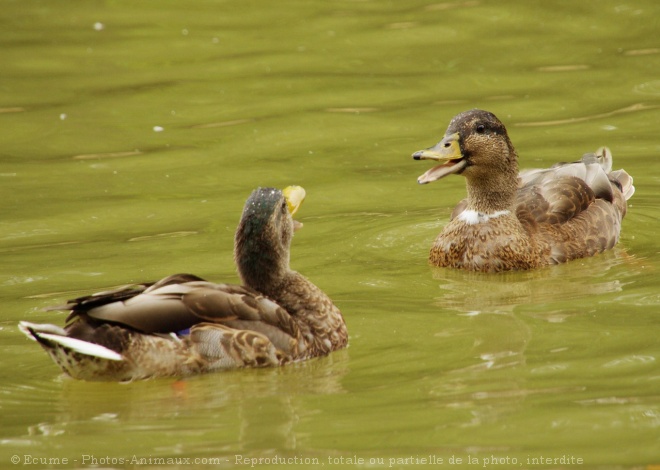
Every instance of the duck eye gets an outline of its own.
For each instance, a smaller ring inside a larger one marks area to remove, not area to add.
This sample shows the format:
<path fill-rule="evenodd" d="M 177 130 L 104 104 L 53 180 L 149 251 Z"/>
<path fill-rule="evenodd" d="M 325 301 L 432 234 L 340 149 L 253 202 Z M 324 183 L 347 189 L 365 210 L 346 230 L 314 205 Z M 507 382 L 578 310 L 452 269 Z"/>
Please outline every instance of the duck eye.
<path fill-rule="evenodd" d="M 485 132 L 485 125 L 481 124 L 478 124 L 476 128 L 477 133 L 482 134 Z"/>

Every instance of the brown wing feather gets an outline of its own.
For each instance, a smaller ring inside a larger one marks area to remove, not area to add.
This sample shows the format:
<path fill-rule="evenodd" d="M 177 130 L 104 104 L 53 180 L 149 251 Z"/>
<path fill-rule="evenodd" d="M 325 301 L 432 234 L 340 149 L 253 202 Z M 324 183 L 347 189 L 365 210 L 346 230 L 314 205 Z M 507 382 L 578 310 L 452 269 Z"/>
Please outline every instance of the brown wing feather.
<path fill-rule="evenodd" d="M 618 238 L 622 218 L 626 211 L 626 201 L 635 192 L 631 177 L 622 169 L 611 173 L 612 159 L 608 149 L 602 148 L 593 154 L 585 154 L 580 162 L 558 164 L 549 169 L 541 170 L 529 170 L 521 172 L 516 211 L 517 216 L 529 232 L 539 232 L 536 237 L 548 246 L 549 256 L 554 262 L 563 262 L 568 260 L 592 255 L 614 246 Z"/>
<path fill-rule="evenodd" d="M 542 183 L 522 188 L 518 192 L 516 201 L 517 211 L 523 209 L 531 215 L 537 223 L 562 224 L 575 217 L 590 206 L 596 197 L 592 189 L 582 180 L 576 177 L 563 177 L 563 178 L 547 180 Z"/>
<path fill-rule="evenodd" d="M 78 298 L 68 302 L 65 306 L 57 308 L 66 308 L 72 311 L 67 318 L 67 324 L 72 324 L 79 317 L 88 317 L 93 319 L 130 327 L 146 333 L 166 333 L 182 330 L 200 322 L 199 318 L 187 309 L 180 301 L 181 295 L 186 292 L 197 282 L 206 282 L 196 276 L 187 274 L 177 274 L 165 278 L 155 283 L 147 283 L 131 286 Z"/>
<path fill-rule="evenodd" d="M 223 324 L 228 326 L 260 332 L 270 338 L 285 350 L 290 351 L 292 338 L 300 338 L 300 332 L 297 325 L 286 311 L 274 302 L 247 287 L 235 285 L 210 283 L 195 276 L 178 274 L 154 283 L 130 287 L 85 297 L 73 301 L 68 305 L 72 312 L 69 317 L 69 323 L 73 325 L 75 318 L 84 316 L 94 320 L 128 327 L 146 333 L 166 333 L 182 331 L 201 323 Z"/>
<path fill-rule="evenodd" d="M 520 173 L 519 188 L 516 202 L 518 206 L 527 205 L 527 211 L 538 223 L 562 224 L 572 219 L 588 209 L 595 200 L 599 199 L 616 204 L 622 215 L 625 211 L 625 202 L 621 204 L 621 195 L 627 200 L 634 191 L 632 180 L 626 172 L 622 170 L 611 172 L 612 164 L 612 155 L 608 148 L 602 147 L 595 152 L 585 154 L 579 162 L 559 163 L 548 169 L 527 170 Z"/>
<path fill-rule="evenodd" d="M 57 306 L 48 307 L 47 310 L 64 310 L 81 312 L 90 310 L 95 307 L 118 301 L 126 300 L 136 296 L 141 293 L 170 284 L 176 284 L 197 281 L 203 281 L 203 279 L 191 274 L 176 274 L 167 277 L 157 282 L 149 282 L 145 283 L 128 285 L 109 291 L 105 291 L 69 300 L 66 304 Z"/>
<path fill-rule="evenodd" d="M 127 326 L 144 333 L 166 333 L 184 330 L 199 322 L 204 321 L 188 309 L 181 301 L 179 296 L 175 296 L 170 293 L 163 294 L 157 290 L 150 293 L 143 293 L 125 301 L 114 302 L 96 307 L 84 313 L 93 319 Z M 74 311 L 72 317 L 79 316 L 84 312 Z M 180 286 L 185 289 L 185 285 Z"/>
<path fill-rule="evenodd" d="M 262 323 L 282 330 L 289 335 L 297 337 L 299 333 L 297 325 L 287 311 L 271 300 L 253 291 L 249 291 L 239 286 L 233 286 L 221 284 L 210 284 L 192 290 L 182 297 L 182 301 L 192 312 L 205 321 L 230 325 L 239 325 L 243 328 L 258 330 L 257 323 Z M 236 290 L 238 288 L 244 291 Z"/>

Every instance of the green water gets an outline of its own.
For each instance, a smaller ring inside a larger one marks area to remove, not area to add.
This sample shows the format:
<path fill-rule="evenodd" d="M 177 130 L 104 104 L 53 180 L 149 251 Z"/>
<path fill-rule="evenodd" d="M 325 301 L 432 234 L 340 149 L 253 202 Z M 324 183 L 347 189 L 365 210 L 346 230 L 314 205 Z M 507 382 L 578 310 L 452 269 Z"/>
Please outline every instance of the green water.
<path fill-rule="evenodd" d="M 83 2 L 3 0 L 0 17 L 0 296 L 4 304 L 0 318 L 0 468 L 69 468 L 191 468 L 184 460 L 169 463 L 158 458 L 194 459 L 213 468 L 250 468 L 245 459 L 278 458 L 275 464 L 257 462 L 254 468 L 285 468 L 281 458 L 333 468 L 546 468 L 657 469 L 660 465 L 659 272 L 657 235 L 660 228 L 660 141 L 660 5 L 654 0 L 582 2 L 498 1 L 295 1 Z M 174 272 L 191 272 L 214 281 L 238 282 L 232 259 L 233 235 L 244 201 L 254 187 L 302 184 L 309 194 L 299 216 L 306 227 L 295 236 L 291 264 L 325 290 L 343 311 L 350 331 L 350 347 L 329 357 L 275 370 L 244 370 L 180 380 L 161 380 L 125 385 L 76 382 L 62 377 L 43 351 L 16 330 L 18 320 L 63 323 L 65 314 L 42 310 L 67 298 L 132 282 L 158 279 Z M 634 176 L 636 188 L 617 248 L 604 255 L 534 272 L 487 276 L 430 268 L 426 262 L 428 247 L 466 191 L 459 176 L 421 187 L 415 181 L 430 165 L 411 160 L 410 153 L 438 142 L 451 116 L 477 106 L 494 112 L 504 121 L 525 167 L 549 166 L 608 144 L 616 164 Z"/>

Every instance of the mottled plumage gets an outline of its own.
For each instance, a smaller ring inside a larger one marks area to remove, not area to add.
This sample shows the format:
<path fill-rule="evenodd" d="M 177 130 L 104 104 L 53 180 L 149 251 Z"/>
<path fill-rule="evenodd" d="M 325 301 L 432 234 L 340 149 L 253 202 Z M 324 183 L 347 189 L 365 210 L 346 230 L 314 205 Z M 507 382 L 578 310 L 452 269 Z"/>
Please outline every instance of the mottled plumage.
<path fill-rule="evenodd" d="M 177 274 L 158 281 L 78 298 L 57 309 L 71 310 L 65 328 L 21 322 L 19 328 L 30 338 L 38 341 L 65 373 L 77 379 L 126 381 L 165 376 L 184 376 L 230 368 L 274 366 L 324 355 L 347 345 L 347 333 L 342 314 L 320 289 L 289 267 L 289 251 L 294 229 L 301 225 L 291 218 L 305 196 L 302 187 L 287 191 L 288 199 L 281 191 L 270 188 L 256 189 L 247 201 L 235 238 L 235 258 L 243 286 L 211 283 L 190 274 Z"/>
<path fill-rule="evenodd" d="M 530 269 L 594 255 L 612 247 L 617 243 L 628 200 L 634 192 L 633 179 L 623 170 L 612 171 L 612 157 L 609 149 L 603 147 L 593 154 L 585 154 L 579 162 L 557 164 L 547 169 L 525 170 L 518 174 L 518 157 L 504 126 L 491 112 L 473 109 L 453 117 L 442 141 L 432 148 L 414 153 L 412 158 L 444 161 L 418 178 L 420 184 L 432 182 L 453 173 L 466 177 L 468 197 L 459 203 L 452 213 L 450 221 L 436 239 L 430 251 L 429 262 L 436 266 L 487 272 Z"/>

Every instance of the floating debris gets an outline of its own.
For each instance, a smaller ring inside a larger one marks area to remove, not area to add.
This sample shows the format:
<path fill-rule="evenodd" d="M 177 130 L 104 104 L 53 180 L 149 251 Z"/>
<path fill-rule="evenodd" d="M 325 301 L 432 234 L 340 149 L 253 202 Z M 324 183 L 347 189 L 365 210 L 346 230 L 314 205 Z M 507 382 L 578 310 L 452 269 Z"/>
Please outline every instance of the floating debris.
<path fill-rule="evenodd" d="M 132 242 L 150 240 L 158 239 L 171 238 L 177 238 L 199 234 L 195 231 L 178 231 L 176 232 L 162 233 L 158 234 L 142 236 L 134 237 L 127 241 Z"/>
<path fill-rule="evenodd" d="M 535 70 L 543 72 L 562 72 L 571 71 L 586 70 L 590 68 L 587 64 L 577 64 L 575 65 L 563 65 L 547 66 L 539 67 Z"/>
<path fill-rule="evenodd" d="M 211 123 L 194 125 L 190 128 L 199 128 L 197 129 L 210 128 L 225 127 L 243 124 L 254 121 L 252 119 L 240 119 L 236 120 L 226 121 Z"/>
<path fill-rule="evenodd" d="M 115 158 L 131 156 L 140 155 L 143 153 L 138 150 L 133 150 L 135 151 L 115 152 L 103 153 L 85 154 L 73 156 L 72 159 L 77 160 L 103 159 L 108 158 Z"/>

